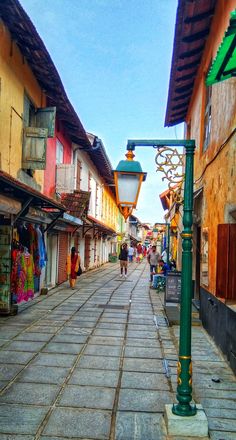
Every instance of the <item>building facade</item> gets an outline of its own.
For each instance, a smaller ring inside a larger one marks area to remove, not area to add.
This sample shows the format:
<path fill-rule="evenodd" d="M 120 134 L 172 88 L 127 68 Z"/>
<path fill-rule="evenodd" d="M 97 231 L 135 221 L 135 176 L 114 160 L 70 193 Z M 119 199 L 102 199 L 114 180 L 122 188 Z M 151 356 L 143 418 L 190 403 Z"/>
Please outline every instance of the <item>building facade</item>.
<path fill-rule="evenodd" d="M 232 367 L 236 372 L 236 271 L 234 270 L 236 262 L 236 136 L 235 128 L 236 122 L 236 96 L 235 15 L 236 1 L 219 0 L 206 2 L 187 2 L 179 1 L 177 14 L 174 46 L 166 118 L 166 125 L 174 125 L 185 121 L 187 139 L 195 139 L 196 143 L 194 174 L 194 208 L 193 217 L 194 223 L 193 278 L 195 282 L 195 298 L 200 300 L 200 311 L 203 324 L 226 355 Z M 213 82 L 209 81 L 221 59 L 221 63 Z M 224 67 L 228 65 L 228 70 Z"/>

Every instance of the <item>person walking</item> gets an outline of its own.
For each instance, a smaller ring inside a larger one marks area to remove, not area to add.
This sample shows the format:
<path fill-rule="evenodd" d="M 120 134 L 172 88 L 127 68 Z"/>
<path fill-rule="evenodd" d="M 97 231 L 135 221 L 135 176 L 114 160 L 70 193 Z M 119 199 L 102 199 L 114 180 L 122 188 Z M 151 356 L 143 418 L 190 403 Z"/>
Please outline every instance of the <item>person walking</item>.
<path fill-rule="evenodd" d="M 127 278 L 127 274 L 128 258 L 128 248 L 126 243 L 125 243 L 121 246 L 120 255 L 119 253 L 120 267 L 120 277 L 123 278 L 123 269 L 124 271 L 124 277 Z"/>
<path fill-rule="evenodd" d="M 140 242 L 137 246 L 137 248 L 136 261 L 140 263 L 142 261 L 143 255 L 143 248 L 141 243 Z"/>
<path fill-rule="evenodd" d="M 131 244 L 128 250 L 128 252 L 129 262 L 133 262 L 134 249 L 132 245 Z"/>
<path fill-rule="evenodd" d="M 153 275 L 156 273 L 158 262 L 160 257 L 159 253 L 158 253 L 155 245 L 153 245 L 151 250 L 148 254 L 147 259 L 150 266 L 150 280 L 152 283 L 153 279 Z"/>
<path fill-rule="evenodd" d="M 81 259 L 77 252 L 75 247 L 73 247 L 71 248 L 71 252 L 67 257 L 67 261 L 66 265 L 67 275 L 68 275 L 71 289 L 74 289 L 75 287 L 75 283 L 77 278 L 77 274 L 80 264 Z"/>

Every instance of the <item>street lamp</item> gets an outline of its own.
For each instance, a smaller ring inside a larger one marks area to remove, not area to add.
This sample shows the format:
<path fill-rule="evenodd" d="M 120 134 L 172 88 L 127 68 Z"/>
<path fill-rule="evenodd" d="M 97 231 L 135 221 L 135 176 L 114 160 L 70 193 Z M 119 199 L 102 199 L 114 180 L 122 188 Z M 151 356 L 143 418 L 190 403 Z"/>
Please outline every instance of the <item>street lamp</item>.
<path fill-rule="evenodd" d="M 121 160 L 118 165 L 116 169 L 117 170 L 113 170 L 115 183 L 117 204 L 126 221 L 131 214 L 133 209 L 136 208 L 138 198 L 142 182 L 145 181 L 147 173 L 143 172 L 141 166 L 139 162 L 132 160 L 135 156 L 132 150 L 127 152 L 126 156 L 127 160 Z"/>
<path fill-rule="evenodd" d="M 193 161 L 195 146 L 195 140 L 129 140 L 127 146 L 127 161 L 120 161 L 116 171 L 115 179 L 117 192 L 117 200 L 122 208 L 128 209 L 136 207 L 138 197 L 142 181 L 145 180 L 145 173 L 142 173 L 141 167 L 139 163 L 139 167 L 131 169 L 126 162 L 133 159 L 133 152 L 136 146 L 149 147 L 157 148 L 163 155 L 164 149 L 171 150 L 167 147 L 185 147 L 185 166 L 183 220 L 182 245 L 182 265 L 181 288 L 180 326 L 179 349 L 179 358 L 177 372 L 178 376 L 177 395 L 178 404 L 173 404 L 172 410 L 173 414 L 180 416 L 194 416 L 197 410 L 195 405 L 191 405 L 192 397 L 192 372 L 191 349 L 191 323 L 192 281 L 192 225 L 193 221 L 192 217 L 193 203 Z M 171 156 L 176 156 L 177 152 L 173 149 L 173 154 L 168 154 L 161 171 L 164 171 L 164 165 L 169 166 L 169 171 L 172 181 L 175 176 L 179 178 L 179 176 L 176 163 L 171 163 Z M 136 183 L 131 185 L 132 191 L 128 189 L 130 170 L 132 177 Z M 132 203 L 128 195 L 131 191 L 132 195 Z M 129 199 L 129 202 L 125 202 L 120 198 Z M 119 172 L 122 177 L 123 173 L 126 177 L 119 178 Z M 126 164 L 128 170 L 122 166 Z"/>

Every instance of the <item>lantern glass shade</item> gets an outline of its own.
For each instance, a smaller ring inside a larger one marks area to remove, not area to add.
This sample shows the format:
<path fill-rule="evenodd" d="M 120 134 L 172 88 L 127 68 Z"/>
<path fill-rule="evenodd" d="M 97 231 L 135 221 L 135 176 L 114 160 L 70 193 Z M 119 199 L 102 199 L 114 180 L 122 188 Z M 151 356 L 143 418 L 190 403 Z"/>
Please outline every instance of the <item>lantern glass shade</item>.
<path fill-rule="evenodd" d="M 120 205 L 123 206 L 136 206 L 141 183 L 143 179 L 140 179 L 140 175 L 136 174 L 116 173 L 118 174 L 117 179 L 117 188 L 118 192 L 117 197 Z"/>

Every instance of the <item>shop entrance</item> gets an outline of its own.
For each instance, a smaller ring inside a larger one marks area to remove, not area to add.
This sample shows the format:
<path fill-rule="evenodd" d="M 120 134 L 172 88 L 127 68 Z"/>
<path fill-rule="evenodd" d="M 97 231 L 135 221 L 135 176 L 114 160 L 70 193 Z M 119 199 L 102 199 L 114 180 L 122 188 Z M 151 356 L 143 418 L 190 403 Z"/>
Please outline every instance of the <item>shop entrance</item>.
<path fill-rule="evenodd" d="M 52 287 L 56 285 L 57 279 L 57 270 L 58 262 L 57 257 L 58 239 L 58 235 L 56 234 L 48 234 L 47 239 L 47 258 L 48 258 L 46 270 L 46 282 L 48 287 Z"/>

